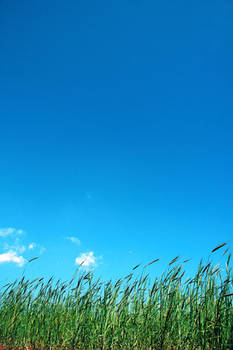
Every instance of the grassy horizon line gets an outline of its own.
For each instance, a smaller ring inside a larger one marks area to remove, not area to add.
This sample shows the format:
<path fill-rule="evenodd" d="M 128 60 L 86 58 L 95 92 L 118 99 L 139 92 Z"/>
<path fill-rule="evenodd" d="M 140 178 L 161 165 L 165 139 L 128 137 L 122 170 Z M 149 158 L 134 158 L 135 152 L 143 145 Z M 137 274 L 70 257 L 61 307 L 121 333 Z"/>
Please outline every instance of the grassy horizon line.
<path fill-rule="evenodd" d="M 135 274 L 141 264 L 134 266 L 130 274 L 119 279 L 115 283 L 111 280 L 104 282 L 100 279 L 95 282 L 93 272 L 83 272 L 78 275 L 78 268 L 71 280 L 63 282 L 59 280 L 53 283 L 53 276 L 46 282 L 43 277 L 32 280 L 26 280 L 24 276 L 19 280 L 7 284 L 0 289 L 0 349 L 23 349 L 30 348 L 34 350 L 54 349 L 101 350 L 129 350 L 133 349 L 166 350 L 178 349 L 182 350 L 207 349 L 217 349 L 222 350 L 233 349 L 233 278 L 231 266 L 231 253 L 224 242 L 213 249 L 211 255 L 225 246 L 223 255 L 226 260 L 224 270 L 221 265 L 203 264 L 202 259 L 194 276 L 184 281 L 185 271 L 182 265 L 189 260 L 184 260 L 182 264 L 177 264 L 178 256 L 171 260 L 168 265 L 168 271 L 162 274 L 160 278 L 156 277 L 151 284 L 146 268 L 160 260 L 156 259 L 144 266 L 141 275 L 135 279 Z"/>

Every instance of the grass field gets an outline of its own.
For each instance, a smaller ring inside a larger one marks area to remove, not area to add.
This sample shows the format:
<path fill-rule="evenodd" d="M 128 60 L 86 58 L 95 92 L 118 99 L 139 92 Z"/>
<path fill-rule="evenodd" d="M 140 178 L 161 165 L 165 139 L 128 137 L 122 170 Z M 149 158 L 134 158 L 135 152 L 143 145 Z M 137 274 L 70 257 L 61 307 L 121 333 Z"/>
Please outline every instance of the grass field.
<path fill-rule="evenodd" d="M 136 266 L 129 275 L 123 277 L 117 281 L 103 282 L 95 279 L 92 273 L 81 273 L 79 270 L 71 281 L 62 282 L 51 279 L 46 281 L 42 278 L 29 281 L 24 276 L 21 280 L 5 285 L 0 292 L 0 349 L 46 349 L 115 350 L 148 349 L 152 350 L 173 349 L 191 350 L 198 349 L 233 349 L 233 278 L 231 268 L 231 256 L 224 243 L 212 250 L 224 256 L 224 266 L 213 266 L 211 262 L 205 265 L 200 263 L 194 276 L 188 279 L 185 277 L 184 262 L 177 264 L 178 259 L 173 259 L 170 263 L 167 270 L 161 277 L 151 281 L 146 266 L 137 277 L 140 266 Z M 157 259 L 147 265 L 155 264 Z"/>

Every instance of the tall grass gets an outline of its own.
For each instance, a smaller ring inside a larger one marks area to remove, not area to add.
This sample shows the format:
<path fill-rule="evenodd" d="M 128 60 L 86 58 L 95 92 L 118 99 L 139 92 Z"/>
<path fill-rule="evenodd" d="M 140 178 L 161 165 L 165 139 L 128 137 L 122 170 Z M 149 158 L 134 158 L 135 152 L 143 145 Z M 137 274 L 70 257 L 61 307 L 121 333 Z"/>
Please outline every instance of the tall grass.
<path fill-rule="evenodd" d="M 193 278 L 185 279 L 185 271 L 182 264 L 177 264 L 177 257 L 170 262 L 168 269 L 161 277 L 151 281 L 145 266 L 137 278 L 138 265 L 133 269 L 132 273 L 114 282 L 111 280 L 105 283 L 100 280 L 95 281 L 92 272 L 84 273 L 78 272 L 71 281 L 62 282 L 51 279 L 46 282 L 43 278 L 31 281 L 23 279 L 5 285 L 0 292 L 0 344 L 7 349 L 31 347 L 35 349 L 48 349 L 115 350 L 148 349 L 162 350 L 175 349 L 185 350 L 204 349 L 233 349 L 233 279 L 230 262 L 231 254 L 225 255 L 226 260 L 224 269 L 211 263 L 204 265 L 201 261 Z M 213 249 L 213 253 L 222 247 L 222 245 Z M 147 266 L 157 261 L 157 259 Z"/>

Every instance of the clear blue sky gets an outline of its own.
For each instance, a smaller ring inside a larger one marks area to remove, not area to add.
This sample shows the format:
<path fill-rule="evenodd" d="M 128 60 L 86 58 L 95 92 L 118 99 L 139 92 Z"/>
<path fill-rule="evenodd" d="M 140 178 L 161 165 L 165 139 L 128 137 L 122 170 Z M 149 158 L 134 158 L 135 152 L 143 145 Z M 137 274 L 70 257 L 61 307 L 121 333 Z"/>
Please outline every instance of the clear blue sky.
<path fill-rule="evenodd" d="M 217 245 L 226 241 L 232 248 L 233 227 L 233 3 L 229 0 L 162 1 L 146 0 L 60 1 L 15 1 L 1 0 L 0 9 L 0 185 L 0 270 L 2 280 L 12 279 L 21 274 L 25 267 L 29 276 L 56 276 L 65 279 L 71 276 L 81 258 L 105 279 L 124 274 L 138 263 L 146 263 L 156 258 L 162 258 L 158 265 L 151 267 L 154 272 L 163 271 L 169 261 L 177 255 L 187 258 L 193 258 L 196 263 Z M 41 258 L 27 266 L 26 261 L 36 256 Z"/>

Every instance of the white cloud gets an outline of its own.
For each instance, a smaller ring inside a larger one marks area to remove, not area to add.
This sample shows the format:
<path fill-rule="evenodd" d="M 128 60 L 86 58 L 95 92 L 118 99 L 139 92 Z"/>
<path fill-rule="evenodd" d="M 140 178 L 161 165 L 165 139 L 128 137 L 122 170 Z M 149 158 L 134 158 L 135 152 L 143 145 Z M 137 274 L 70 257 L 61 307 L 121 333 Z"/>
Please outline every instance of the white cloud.
<path fill-rule="evenodd" d="M 79 245 L 81 244 L 81 241 L 76 237 L 72 236 L 70 237 L 66 237 L 66 239 L 71 241 L 71 242 L 76 244 Z"/>
<path fill-rule="evenodd" d="M 27 250 L 32 250 L 36 248 L 40 249 L 41 254 L 45 249 L 45 248 L 39 244 L 34 242 L 24 244 L 26 243 L 23 242 L 24 238 L 25 231 L 21 229 L 17 229 L 12 227 L 7 227 L 9 228 L 0 228 L 0 237 L 4 238 L 3 242 L 2 242 L 4 251 L 5 250 L 12 250 L 21 253 L 25 252 Z"/>
<path fill-rule="evenodd" d="M 15 229 L 13 228 L 8 227 L 10 228 L 0 228 L 0 236 L 3 237 L 13 234 L 15 231 Z"/>
<path fill-rule="evenodd" d="M 24 231 L 22 229 L 18 229 L 18 230 L 14 228 L 10 227 L 8 228 L 0 228 L 0 237 L 5 237 L 9 236 L 13 234 L 19 234 L 19 235 L 23 234 Z"/>
<path fill-rule="evenodd" d="M 94 256 L 93 252 L 89 252 L 87 253 L 83 253 L 78 257 L 75 259 L 75 263 L 76 265 L 80 265 L 87 268 L 94 267 L 96 266 L 96 259 L 98 259 Z"/>
<path fill-rule="evenodd" d="M 3 238 L 0 242 L 1 248 L 3 249 L 3 253 L 0 256 L 0 264 L 12 262 L 19 266 L 23 266 L 27 260 L 23 256 L 25 252 L 31 251 L 35 249 L 38 250 L 41 256 L 46 249 L 43 246 L 37 243 L 33 242 L 25 242 L 25 235 L 24 237 L 25 232 L 21 229 L 12 228 L 11 226 L 7 228 L 0 228 L 0 238 Z"/>
<path fill-rule="evenodd" d="M 33 242 L 28 245 L 28 249 L 31 250 L 35 249 L 36 245 L 37 247 L 36 243 Z"/>
<path fill-rule="evenodd" d="M 2 263 L 13 262 L 17 264 L 18 264 L 19 267 L 23 266 L 26 260 L 22 257 L 24 256 L 18 256 L 16 251 L 10 250 L 8 252 L 1 254 L 0 255 L 0 264 Z"/>

